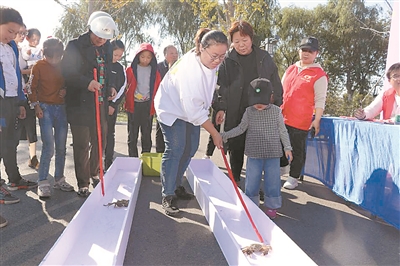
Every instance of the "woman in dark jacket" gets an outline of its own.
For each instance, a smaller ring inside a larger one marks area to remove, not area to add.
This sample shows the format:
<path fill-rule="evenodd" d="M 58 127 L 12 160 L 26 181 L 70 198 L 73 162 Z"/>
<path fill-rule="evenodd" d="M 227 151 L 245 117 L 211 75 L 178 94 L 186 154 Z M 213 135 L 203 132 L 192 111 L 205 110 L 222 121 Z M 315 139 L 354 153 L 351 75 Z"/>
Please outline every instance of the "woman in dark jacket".
<path fill-rule="evenodd" d="M 115 36 L 116 30 L 115 24 L 111 17 L 106 13 L 100 15 L 93 19 L 89 18 L 89 31 L 72 40 L 67 44 L 62 62 L 62 71 L 66 84 L 66 102 L 67 118 L 71 129 L 73 140 L 73 148 L 75 171 L 79 189 L 77 195 L 86 197 L 90 194 L 88 188 L 91 177 L 93 180 L 93 186 L 97 185 L 99 181 L 99 164 L 97 132 L 96 127 L 95 104 L 95 90 L 98 90 L 99 94 L 100 111 L 103 146 L 105 148 L 105 139 L 107 127 L 108 100 L 113 100 L 116 94 L 114 78 L 111 74 L 113 53 L 109 40 Z M 97 81 L 93 79 L 93 68 L 97 69 Z"/>
<path fill-rule="evenodd" d="M 229 33 L 233 48 L 229 52 L 219 69 L 218 76 L 218 83 L 219 87 L 218 94 L 218 99 L 214 104 L 213 108 L 217 111 L 216 119 L 217 124 L 221 124 L 225 118 L 224 130 L 227 131 L 239 125 L 246 108 L 249 106 L 248 101 L 248 88 L 251 81 L 257 78 L 264 78 L 269 79 L 273 87 L 274 93 L 273 103 L 279 107 L 282 103 L 282 87 L 277 67 L 268 52 L 259 48 L 252 43 L 254 34 L 252 26 L 248 23 L 244 21 L 237 21 L 232 24 Z M 244 158 L 244 153 L 245 133 L 235 138 L 229 139 L 227 148 L 229 153 L 230 163 L 236 183 L 239 185 Z"/>

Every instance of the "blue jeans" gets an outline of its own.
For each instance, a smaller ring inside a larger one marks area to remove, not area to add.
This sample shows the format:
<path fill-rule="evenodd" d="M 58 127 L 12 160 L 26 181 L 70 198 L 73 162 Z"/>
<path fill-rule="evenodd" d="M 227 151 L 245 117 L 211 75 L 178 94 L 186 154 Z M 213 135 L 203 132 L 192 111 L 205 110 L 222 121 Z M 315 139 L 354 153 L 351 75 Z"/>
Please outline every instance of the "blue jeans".
<path fill-rule="evenodd" d="M 68 128 L 65 105 L 56 105 L 41 103 L 39 104 L 43 112 L 43 117 L 39 121 L 42 144 L 42 151 L 40 160 L 39 175 L 39 182 L 47 179 L 49 172 L 50 161 L 54 154 L 55 149 L 55 170 L 54 177 L 57 182 L 64 176 L 64 172 L 66 151 L 66 143 Z"/>
<path fill-rule="evenodd" d="M 264 173 L 264 204 L 267 208 L 272 209 L 276 209 L 280 208 L 282 204 L 281 191 L 280 166 L 280 158 L 257 159 L 247 157 L 246 173 L 245 188 L 245 193 L 258 207 L 259 203 L 259 196 L 260 184 Z"/>
<path fill-rule="evenodd" d="M 171 127 L 164 124 L 160 123 L 161 129 L 164 136 L 165 144 L 165 150 L 162 157 L 160 178 L 162 183 L 162 196 L 175 195 L 175 189 L 182 184 L 183 175 L 189 164 L 191 159 L 195 154 L 199 146 L 200 132 L 200 126 L 195 126 L 192 124 L 179 119 L 177 119 Z"/>

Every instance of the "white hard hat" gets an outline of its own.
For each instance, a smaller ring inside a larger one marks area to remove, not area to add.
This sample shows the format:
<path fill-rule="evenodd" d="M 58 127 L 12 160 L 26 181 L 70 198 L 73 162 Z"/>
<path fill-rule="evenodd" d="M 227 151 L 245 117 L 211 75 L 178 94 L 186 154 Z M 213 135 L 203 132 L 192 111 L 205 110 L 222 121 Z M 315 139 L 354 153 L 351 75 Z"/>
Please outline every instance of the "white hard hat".
<path fill-rule="evenodd" d="M 104 39 L 111 39 L 117 36 L 118 35 L 118 31 L 116 27 L 116 25 L 113 19 L 109 16 L 108 16 L 102 15 L 104 16 L 99 16 L 91 20 L 89 25 L 89 29 L 97 36 Z"/>
<path fill-rule="evenodd" d="M 88 20 L 87 26 L 91 26 L 90 25 L 93 20 L 94 19 L 98 17 L 105 16 L 107 16 L 111 18 L 111 17 L 112 16 L 107 13 L 103 11 L 96 11 L 94 12 L 93 12 L 90 16 Z"/>

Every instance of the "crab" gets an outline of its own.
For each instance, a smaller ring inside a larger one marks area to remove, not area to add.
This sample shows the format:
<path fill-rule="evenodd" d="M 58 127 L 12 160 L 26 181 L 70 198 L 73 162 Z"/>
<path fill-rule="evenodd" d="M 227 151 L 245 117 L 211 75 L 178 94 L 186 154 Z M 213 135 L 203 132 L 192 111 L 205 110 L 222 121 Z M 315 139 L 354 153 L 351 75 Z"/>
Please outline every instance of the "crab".
<path fill-rule="evenodd" d="M 268 254 L 271 249 L 271 247 L 270 245 L 262 244 L 252 244 L 249 246 L 247 246 L 241 249 L 243 253 L 247 255 L 251 255 L 256 252 L 260 252 L 264 256 Z"/>
<path fill-rule="evenodd" d="M 127 207 L 129 203 L 129 200 L 123 199 L 121 200 L 117 200 L 116 202 L 112 202 L 104 205 L 102 206 L 109 206 L 114 205 L 114 207 Z"/>

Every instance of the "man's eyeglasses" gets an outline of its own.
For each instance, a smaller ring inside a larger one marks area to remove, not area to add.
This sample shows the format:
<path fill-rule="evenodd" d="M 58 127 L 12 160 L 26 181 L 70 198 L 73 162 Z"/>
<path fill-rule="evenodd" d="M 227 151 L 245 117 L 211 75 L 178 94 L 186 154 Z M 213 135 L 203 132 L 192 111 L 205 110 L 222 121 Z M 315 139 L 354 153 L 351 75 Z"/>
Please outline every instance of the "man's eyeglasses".
<path fill-rule="evenodd" d="M 392 79 L 396 81 L 399 81 L 400 79 L 400 75 L 395 75 L 391 76 L 391 80 Z"/>
<path fill-rule="evenodd" d="M 27 36 L 28 34 L 28 32 L 19 32 L 16 34 L 23 36 Z"/>
<path fill-rule="evenodd" d="M 206 51 L 206 52 L 210 57 L 212 61 L 217 61 L 215 60 L 219 59 L 219 61 L 223 61 L 225 57 L 225 54 L 220 56 L 212 56 L 209 52 L 208 53 L 206 49 L 203 50 Z"/>

